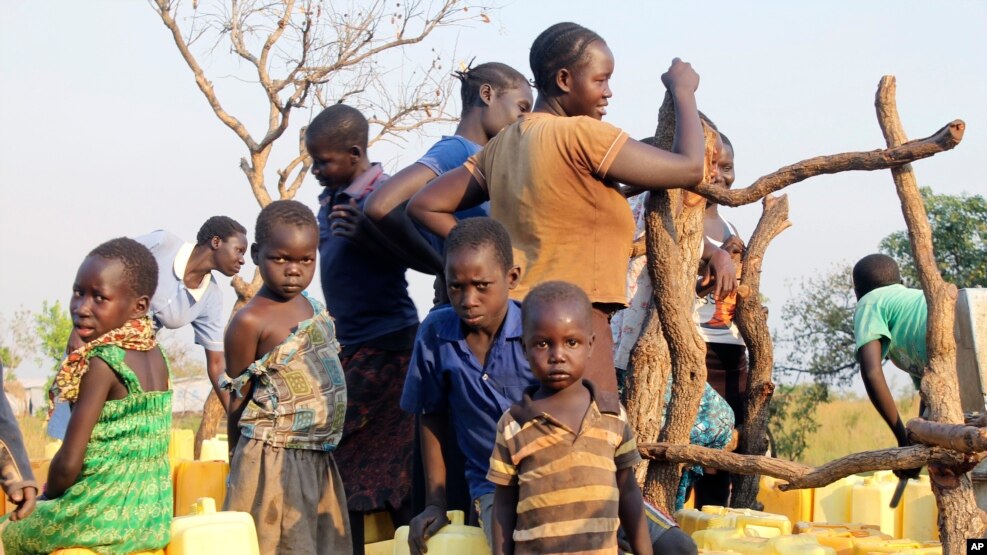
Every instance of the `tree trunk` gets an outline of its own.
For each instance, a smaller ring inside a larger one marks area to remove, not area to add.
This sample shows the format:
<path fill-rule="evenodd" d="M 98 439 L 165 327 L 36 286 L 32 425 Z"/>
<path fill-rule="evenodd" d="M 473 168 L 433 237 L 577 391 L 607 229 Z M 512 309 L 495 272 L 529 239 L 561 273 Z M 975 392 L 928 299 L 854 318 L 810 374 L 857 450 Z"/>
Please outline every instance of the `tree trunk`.
<path fill-rule="evenodd" d="M 652 309 L 632 354 L 628 403 L 633 409 L 632 421 L 639 438 L 648 439 L 653 437 L 662 413 L 667 415 L 658 435 L 660 441 L 688 444 L 706 379 L 705 344 L 696 331 L 692 316 L 695 283 L 702 242 L 703 202 L 688 202 L 688 191 L 651 191 L 646 204 L 647 271 L 653 286 Z M 680 463 L 651 463 L 647 466 L 643 489 L 648 500 L 663 507 L 673 507 L 681 472 Z M 674 139 L 675 118 L 672 97 L 666 93 L 660 112 L 654 143 L 660 148 L 670 150 Z M 671 400 L 667 411 L 663 411 L 663 397 L 669 366 L 673 375 Z M 707 177 L 714 135 L 704 122 L 707 140 Z"/>
<path fill-rule="evenodd" d="M 929 361 L 922 380 L 921 395 L 930 412 L 930 421 L 960 424 L 964 422 L 959 396 L 959 386 L 956 373 L 956 345 L 953 333 L 955 315 L 956 287 L 944 281 L 939 273 L 935 258 L 929 222 L 912 167 L 908 164 L 892 169 L 892 174 L 901 204 L 916 265 L 928 305 L 927 350 Z M 966 468 L 936 463 L 929 466 L 932 485 L 939 509 L 939 529 L 944 553 L 954 555 L 965 552 L 965 538 L 983 538 L 985 531 L 983 513 L 976 507 L 971 481 Z M 895 98 L 896 86 L 894 76 L 886 76 L 881 79 L 875 101 L 879 123 L 889 147 L 896 147 L 905 143 L 907 139 L 898 115 Z M 952 125 L 961 138 L 965 126 L 961 121 Z"/>
<path fill-rule="evenodd" d="M 761 455 L 767 451 L 768 406 L 774 390 L 772 379 L 773 361 L 773 344 L 767 322 L 767 309 L 762 305 L 759 288 L 762 263 L 767 246 L 779 233 L 791 225 L 788 219 L 788 198 L 784 195 L 776 198 L 769 195 L 763 199 L 763 213 L 751 237 L 742 261 L 741 280 L 742 287 L 737 294 L 736 323 L 748 349 L 749 370 L 744 423 L 741 427 L 737 452 L 749 455 Z M 731 507 L 754 508 L 758 491 L 759 479 L 758 474 L 733 474 L 732 479 Z"/>

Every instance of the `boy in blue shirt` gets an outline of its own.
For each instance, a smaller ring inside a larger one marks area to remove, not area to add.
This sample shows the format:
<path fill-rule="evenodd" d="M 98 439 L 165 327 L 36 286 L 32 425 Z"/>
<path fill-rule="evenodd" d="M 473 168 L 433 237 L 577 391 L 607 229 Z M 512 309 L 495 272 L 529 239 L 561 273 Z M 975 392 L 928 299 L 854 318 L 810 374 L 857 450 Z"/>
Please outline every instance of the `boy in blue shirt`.
<path fill-rule="evenodd" d="M 451 306 L 437 309 L 427 316 L 419 330 L 401 400 L 401 408 L 419 415 L 422 455 L 426 477 L 426 509 L 412 520 L 409 532 L 411 553 L 425 552 L 425 541 L 446 524 L 446 467 L 442 452 L 452 439 L 443 436 L 451 421 L 456 443 L 466 457 L 466 478 L 478 520 L 491 544 L 494 484 L 486 479 L 496 436 L 497 423 L 503 413 L 522 399 L 524 389 L 537 383 L 523 351 L 520 302 L 509 300 L 508 293 L 519 283 L 520 269 L 514 263 L 510 237 L 502 224 L 484 216 L 460 221 L 445 241 L 445 278 Z M 649 530 L 656 552 L 685 555 L 697 552 L 695 543 L 671 521 L 652 509 L 647 514 Z"/>
<path fill-rule="evenodd" d="M 305 143 L 312 160 L 312 173 L 325 189 L 319 196 L 319 259 L 321 283 L 329 313 L 334 318 L 347 389 L 347 408 L 342 439 L 334 453 L 345 488 L 355 554 L 363 553 L 363 514 L 387 509 L 396 527 L 407 523 L 411 515 L 411 474 L 414 422 L 398 405 L 418 325 L 417 310 L 408 293 L 407 266 L 389 253 L 387 247 L 367 232 L 363 211 L 368 195 L 388 178 L 379 164 L 369 162 L 367 150 L 369 129 L 367 119 L 353 107 L 337 103 L 320 112 L 306 128 Z"/>
<path fill-rule="evenodd" d="M 508 299 L 508 292 L 518 284 L 520 269 L 514 263 L 509 235 L 501 224 L 489 218 L 479 217 L 460 221 L 445 242 L 445 276 L 451 306 L 436 309 L 425 318 L 417 337 L 401 401 L 403 410 L 419 414 L 422 455 L 426 478 L 426 509 L 412 520 L 409 539 L 413 551 L 424 552 L 424 541 L 446 524 L 446 467 L 442 451 L 451 438 L 443 437 L 451 418 L 456 443 L 465 455 L 466 480 L 480 520 L 489 536 L 494 484 L 485 480 L 500 415 L 520 399 L 525 388 L 537 383 L 526 362 L 521 344 L 521 320 L 520 303 Z"/>

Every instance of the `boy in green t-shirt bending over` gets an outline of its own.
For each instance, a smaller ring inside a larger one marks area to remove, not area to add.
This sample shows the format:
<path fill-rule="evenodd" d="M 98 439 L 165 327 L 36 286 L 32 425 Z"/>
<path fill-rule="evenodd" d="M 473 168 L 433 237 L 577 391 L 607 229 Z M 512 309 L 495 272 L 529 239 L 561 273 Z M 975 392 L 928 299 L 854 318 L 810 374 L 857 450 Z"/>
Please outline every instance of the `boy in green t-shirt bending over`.
<path fill-rule="evenodd" d="M 904 287 L 898 266 L 891 257 L 881 254 L 871 254 L 857 262 L 852 271 L 854 290 L 858 301 L 854 315 L 854 331 L 857 357 L 861 367 L 861 376 L 870 400 L 892 430 L 900 447 L 909 444 L 904 426 L 884 376 L 882 362 L 888 357 L 894 365 L 908 373 L 918 389 L 928 360 L 926 349 L 926 337 L 928 310 L 923 290 Z M 924 401 L 920 406 L 920 413 L 924 412 Z"/>

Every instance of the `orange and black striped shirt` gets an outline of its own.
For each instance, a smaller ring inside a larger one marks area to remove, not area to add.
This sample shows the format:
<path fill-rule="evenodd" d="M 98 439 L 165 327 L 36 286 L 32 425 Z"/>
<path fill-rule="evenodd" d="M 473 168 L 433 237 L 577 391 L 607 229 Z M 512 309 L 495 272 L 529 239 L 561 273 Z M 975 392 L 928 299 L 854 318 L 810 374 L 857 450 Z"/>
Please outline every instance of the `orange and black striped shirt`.
<path fill-rule="evenodd" d="M 514 406 L 501 417 L 487 479 L 498 485 L 519 487 L 516 524 L 513 534 L 516 554 L 576 553 L 580 554 L 615 553 L 617 548 L 619 492 L 615 471 L 632 467 L 641 461 L 632 429 L 620 404 L 608 396 L 598 399 L 592 383 L 583 380 L 591 395 L 591 401 L 578 434 L 547 413 L 538 413 L 532 407 L 531 395 L 537 386 L 526 391 L 520 404 Z"/>

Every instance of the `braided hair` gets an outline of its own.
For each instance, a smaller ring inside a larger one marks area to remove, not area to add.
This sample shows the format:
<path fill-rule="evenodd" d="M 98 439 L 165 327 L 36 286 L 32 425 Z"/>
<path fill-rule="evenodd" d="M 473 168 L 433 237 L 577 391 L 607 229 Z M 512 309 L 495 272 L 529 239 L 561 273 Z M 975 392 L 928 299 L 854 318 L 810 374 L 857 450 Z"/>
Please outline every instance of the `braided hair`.
<path fill-rule="evenodd" d="M 496 92 L 529 86 L 527 79 L 519 72 L 510 66 L 497 62 L 487 62 L 471 68 L 472 61 L 465 69 L 453 73 L 454 77 L 460 81 L 461 85 L 460 89 L 463 113 L 465 114 L 470 108 L 483 105 L 480 95 L 480 88 L 485 84 L 489 84 Z"/>
<path fill-rule="evenodd" d="M 540 34 L 532 45 L 529 56 L 529 62 L 534 75 L 535 85 L 539 91 L 553 96 L 561 93 L 556 83 L 556 76 L 561 69 L 570 68 L 582 62 L 588 46 L 595 41 L 605 42 L 596 32 L 571 22 L 562 22 L 551 26 Z"/>

